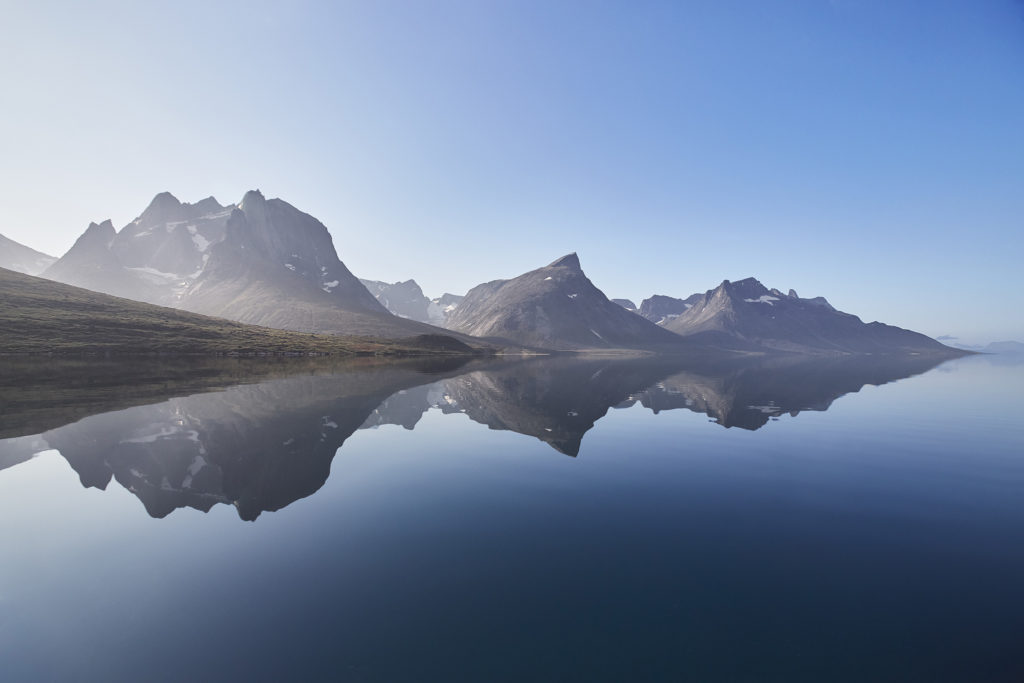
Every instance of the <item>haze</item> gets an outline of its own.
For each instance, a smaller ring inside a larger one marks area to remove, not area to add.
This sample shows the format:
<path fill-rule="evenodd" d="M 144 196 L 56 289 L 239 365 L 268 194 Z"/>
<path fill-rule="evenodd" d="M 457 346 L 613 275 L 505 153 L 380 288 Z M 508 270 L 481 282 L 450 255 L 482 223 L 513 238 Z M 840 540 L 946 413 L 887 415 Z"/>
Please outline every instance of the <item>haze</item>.
<path fill-rule="evenodd" d="M 1018 285 L 1022 241 L 1024 158 L 1024 8 L 1018 3 L 814 1 L 781 3 L 394 2 L 292 3 L 5 3 L 0 31 L 0 112 L 0 233 L 53 255 L 63 254 L 90 221 L 111 218 L 118 229 L 134 218 L 160 190 L 193 202 L 210 195 L 233 203 L 252 187 L 285 200 L 327 223 L 342 260 L 360 277 L 391 281 L 415 278 L 432 297 L 529 270 L 577 250 L 590 277 L 610 297 L 685 296 L 746 275 L 805 296 L 824 295 L 841 310 L 967 343 L 1024 337 L 1024 297 Z"/>

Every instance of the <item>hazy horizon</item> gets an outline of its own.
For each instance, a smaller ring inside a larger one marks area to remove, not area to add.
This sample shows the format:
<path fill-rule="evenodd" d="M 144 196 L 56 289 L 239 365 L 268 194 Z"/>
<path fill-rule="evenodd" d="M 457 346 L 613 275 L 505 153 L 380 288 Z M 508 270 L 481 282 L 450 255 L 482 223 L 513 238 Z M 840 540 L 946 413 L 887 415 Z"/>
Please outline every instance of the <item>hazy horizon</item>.
<path fill-rule="evenodd" d="M 0 32 L 5 84 L 0 234 L 57 257 L 64 253 L 90 222 L 111 218 L 118 230 L 137 216 L 159 191 L 192 203 L 212 194 L 223 204 L 238 202 L 249 188 L 283 199 L 326 223 L 342 260 L 358 277 L 392 282 L 414 278 L 429 297 L 520 274 L 575 250 L 587 274 L 609 297 L 639 300 L 657 293 L 680 297 L 752 275 L 769 287 L 828 298 L 841 311 L 968 343 L 1024 338 L 1024 296 L 1017 285 L 1024 209 L 1024 84 L 1019 77 L 1024 51 L 1024 8 L 1017 2 L 920 4 L 814 0 L 770 8 L 760 4 L 416 3 L 178 5 L 168 8 L 101 2 L 88 7 L 45 2 L 8 7 Z"/>

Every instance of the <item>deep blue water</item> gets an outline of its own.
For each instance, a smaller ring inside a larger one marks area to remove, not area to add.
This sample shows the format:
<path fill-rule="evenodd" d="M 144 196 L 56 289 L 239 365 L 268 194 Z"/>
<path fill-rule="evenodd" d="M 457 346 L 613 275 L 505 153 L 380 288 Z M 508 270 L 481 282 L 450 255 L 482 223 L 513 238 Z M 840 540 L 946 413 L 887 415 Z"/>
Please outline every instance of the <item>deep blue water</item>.
<path fill-rule="evenodd" d="M 999 358 L 972 357 L 909 370 L 807 365 L 746 369 L 658 368 L 608 360 L 546 362 L 423 373 L 307 373 L 96 414 L 0 446 L 0 657 L 3 680 L 156 681 L 212 680 L 481 681 L 1021 681 L 1024 674 L 1024 366 Z"/>

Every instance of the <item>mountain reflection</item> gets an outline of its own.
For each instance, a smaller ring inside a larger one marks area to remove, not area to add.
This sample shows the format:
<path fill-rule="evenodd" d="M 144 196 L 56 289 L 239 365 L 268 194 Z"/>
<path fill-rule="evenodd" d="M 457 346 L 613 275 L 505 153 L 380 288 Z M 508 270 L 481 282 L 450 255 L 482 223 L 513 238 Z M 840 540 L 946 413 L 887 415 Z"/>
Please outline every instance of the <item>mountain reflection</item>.
<path fill-rule="evenodd" d="M 46 381 L 32 386 L 32 416 L 25 424 L 51 424 L 65 414 L 77 420 L 37 434 L 22 434 L 0 441 L 0 469 L 18 464 L 44 449 L 57 449 L 77 473 L 83 486 L 104 489 L 114 480 L 138 497 L 152 517 L 163 517 L 182 506 L 207 511 L 219 503 L 234 505 L 243 520 L 255 520 L 262 512 L 278 510 L 317 491 L 326 482 L 335 453 L 356 430 L 393 424 L 412 430 L 427 411 L 458 412 L 491 429 L 508 430 L 540 439 L 562 454 L 577 456 L 584 436 L 610 408 L 640 405 L 656 413 L 682 408 L 707 415 L 722 426 L 758 430 L 772 417 L 809 410 L 825 411 L 836 398 L 870 384 L 881 384 L 925 372 L 939 363 L 935 359 L 854 357 L 833 359 L 780 357 L 699 363 L 688 359 L 556 357 L 532 360 L 437 364 L 395 363 L 322 369 L 312 366 L 257 378 L 254 382 L 211 391 L 227 378 L 211 379 L 202 386 L 185 383 L 189 391 L 207 390 L 146 405 L 131 404 L 159 398 L 157 392 L 131 400 L 126 408 L 111 410 L 104 401 L 95 415 L 79 416 L 92 405 L 76 394 L 74 411 L 59 404 L 68 394 L 66 387 L 52 392 L 53 416 L 39 410 L 47 397 Z M 9 421 L 2 434 L 13 435 Z M 182 386 L 173 383 L 166 391 L 174 392 Z"/>

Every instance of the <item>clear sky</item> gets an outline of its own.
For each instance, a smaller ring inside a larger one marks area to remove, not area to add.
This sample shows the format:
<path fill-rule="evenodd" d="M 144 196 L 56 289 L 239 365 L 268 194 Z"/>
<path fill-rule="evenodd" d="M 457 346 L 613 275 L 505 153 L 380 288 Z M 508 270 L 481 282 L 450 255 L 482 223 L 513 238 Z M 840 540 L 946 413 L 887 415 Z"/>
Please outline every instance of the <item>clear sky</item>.
<path fill-rule="evenodd" d="M 611 297 L 683 296 L 747 276 L 803 296 L 824 295 L 838 307 L 863 317 L 975 342 L 1024 337 L 1024 4 L 1016 0 L 824 0 L 671 2 L 520 0 L 309 2 L 0 2 L 0 233 L 53 255 L 61 255 L 90 222 L 110 218 L 119 229 L 139 214 L 157 192 L 168 190 L 185 202 L 213 195 L 223 203 L 236 202 L 252 187 L 290 202 L 328 225 L 342 260 L 360 277 L 392 281 L 414 277 L 430 296 L 521 273 L 576 250 L 589 277 Z"/>

